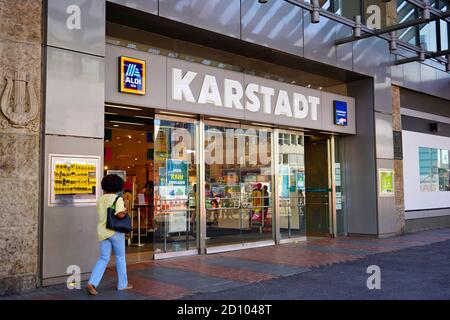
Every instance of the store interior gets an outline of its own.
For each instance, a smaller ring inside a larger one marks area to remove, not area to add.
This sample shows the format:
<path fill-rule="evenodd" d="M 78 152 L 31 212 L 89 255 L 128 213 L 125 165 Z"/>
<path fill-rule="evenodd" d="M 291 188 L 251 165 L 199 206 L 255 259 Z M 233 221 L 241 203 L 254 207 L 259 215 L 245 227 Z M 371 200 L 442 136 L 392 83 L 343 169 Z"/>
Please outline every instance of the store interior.
<path fill-rule="evenodd" d="M 105 110 L 104 174 L 114 173 L 120 175 L 124 180 L 123 196 L 133 221 L 133 230 L 127 237 L 127 252 L 136 255 L 137 261 L 151 259 L 154 254 L 197 249 L 199 210 L 197 183 L 199 166 L 197 160 L 198 123 L 195 117 L 185 118 L 159 114 L 155 118 L 154 109 L 106 104 Z M 275 197 L 274 192 L 272 158 L 273 129 L 268 126 L 247 126 L 231 120 L 214 121 L 205 119 L 205 173 L 206 247 L 230 245 L 273 239 L 273 221 L 272 210 Z M 280 232 L 282 239 L 310 236 L 325 236 L 329 234 L 329 201 L 328 178 L 328 151 L 327 136 L 298 130 L 294 131 L 279 131 L 279 187 Z M 305 171 L 309 174 L 305 180 Z"/>

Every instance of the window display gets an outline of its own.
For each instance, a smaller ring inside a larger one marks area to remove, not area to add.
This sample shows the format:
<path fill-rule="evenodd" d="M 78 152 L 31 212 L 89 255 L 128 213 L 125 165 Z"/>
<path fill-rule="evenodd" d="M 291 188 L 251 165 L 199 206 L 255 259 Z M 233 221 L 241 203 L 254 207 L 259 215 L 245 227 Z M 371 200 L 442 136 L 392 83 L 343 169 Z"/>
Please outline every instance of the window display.
<path fill-rule="evenodd" d="M 419 157 L 420 179 L 420 192 L 429 192 L 450 191 L 450 178 L 449 174 L 450 170 L 449 159 L 450 150 L 423 147 L 419 147 Z"/>

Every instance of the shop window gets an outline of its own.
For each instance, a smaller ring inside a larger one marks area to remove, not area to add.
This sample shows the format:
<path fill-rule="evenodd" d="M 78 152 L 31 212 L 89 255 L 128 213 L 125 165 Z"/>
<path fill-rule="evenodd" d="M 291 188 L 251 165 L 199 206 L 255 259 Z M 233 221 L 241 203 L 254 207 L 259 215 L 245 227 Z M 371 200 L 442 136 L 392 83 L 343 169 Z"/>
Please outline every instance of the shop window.
<path fill-rule="evenodd" d="M 450 151 L 448 150 L 431 148 L 419 147 L 419 157 L 420 179 L 420 188 L 421 192 L 429 192 L 450 191 L 450 176 L 449 157 Z"/>

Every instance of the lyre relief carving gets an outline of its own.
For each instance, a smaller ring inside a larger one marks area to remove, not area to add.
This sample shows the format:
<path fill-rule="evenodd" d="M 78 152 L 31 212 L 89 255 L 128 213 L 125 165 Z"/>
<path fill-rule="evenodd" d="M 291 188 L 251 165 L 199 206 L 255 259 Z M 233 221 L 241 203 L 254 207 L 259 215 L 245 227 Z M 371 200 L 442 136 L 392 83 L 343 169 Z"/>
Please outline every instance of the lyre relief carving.
<path fill-rule="evenodd" d="M 16 72 L 14 79 L 7 76 L 6 79 L 7 83 L 0 101 L 1 111 L 7 119 L 1 122 L 2 127 L 6 128 L 10 126 L 17 128 L 27 128 L 33 131 L 37 131 L 39 126 L 35 123 L 30 123 L 37 117 L 39 110 L 38 102 L 34 88 L 31 82 L 27 78 L 27 74 L 24 72 Z M 14 97 L 13 94 L 13 88 L 14 90 Z M 27 97 L 27 92 L 28 94 L 28 100 Z"/>

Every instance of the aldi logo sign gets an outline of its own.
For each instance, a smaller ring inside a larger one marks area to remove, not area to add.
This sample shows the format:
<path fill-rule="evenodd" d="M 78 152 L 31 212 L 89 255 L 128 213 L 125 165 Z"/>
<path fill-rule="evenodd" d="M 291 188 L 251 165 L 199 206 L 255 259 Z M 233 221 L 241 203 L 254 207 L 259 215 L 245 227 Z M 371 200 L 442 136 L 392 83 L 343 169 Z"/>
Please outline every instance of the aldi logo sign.
<path fill-rule="evenodd" d="M 342 101 L 336 101 L 335 99 L 334 104 L 334 121 L 335 125 L 343 126 L 347 126 L 348 124 L 348 118 L 347 103 Z"/>
<path fill-rule="evenodd" d="M 145 95 L 146 91 L 146 63 L 144 60 L 140 60 L 123 56 L 119 58 L 120 74 L 120 92 L 141 95 Z"/>

